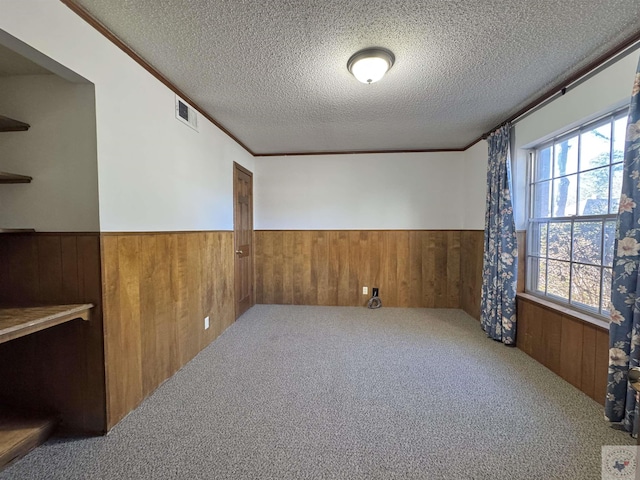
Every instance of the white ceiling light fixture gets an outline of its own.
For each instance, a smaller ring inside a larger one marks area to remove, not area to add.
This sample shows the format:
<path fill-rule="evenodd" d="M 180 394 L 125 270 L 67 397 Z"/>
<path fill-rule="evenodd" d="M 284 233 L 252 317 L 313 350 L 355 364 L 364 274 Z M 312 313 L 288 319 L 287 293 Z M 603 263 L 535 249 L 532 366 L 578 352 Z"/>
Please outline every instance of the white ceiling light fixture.
<path fill-rule="evenodd" d="M 361 50 L 352 55 L 347 64 L 347 68 L 354 76 L 358 80 L 363 83 L 370 84 L 376 82 L 382 78 L 389 69 L 393 66 L 395 59 L 394 54 L 386 49 L 377 47 Z"/>

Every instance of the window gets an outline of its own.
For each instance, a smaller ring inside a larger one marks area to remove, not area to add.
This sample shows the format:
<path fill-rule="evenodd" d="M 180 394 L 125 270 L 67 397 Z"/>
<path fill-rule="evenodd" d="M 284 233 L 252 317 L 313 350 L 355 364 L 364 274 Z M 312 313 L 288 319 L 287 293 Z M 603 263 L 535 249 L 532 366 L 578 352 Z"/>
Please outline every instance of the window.
<path fill-rule="evenodd" d="M 530 175 L 530 216 L 527 235 L 527 291 L 596 315 L 608 316 L 617 214 L 621 187 L 627 113 L 626 109 L 566 133 L 537 147 L 531 156 Z"/>

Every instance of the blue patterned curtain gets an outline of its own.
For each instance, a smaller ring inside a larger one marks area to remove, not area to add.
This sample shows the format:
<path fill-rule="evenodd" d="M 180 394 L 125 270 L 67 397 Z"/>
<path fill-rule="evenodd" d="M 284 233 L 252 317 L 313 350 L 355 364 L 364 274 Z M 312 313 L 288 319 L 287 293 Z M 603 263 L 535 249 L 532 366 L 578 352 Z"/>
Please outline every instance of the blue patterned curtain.
<path fill-rule="evenodd" d="M 610 310 L 610 329 L 608 381 L 605 408 L 605 414 L 608 420 L 614 422 L 621 422 L 627 431 L 637 434 L 635 393 L 627 383 L 627 372 L 630 367 L 638 366 L 640 354 L 640 281 L 638 274 L 638 267 L 640 259 L 640 184 L 640 63 L 639 63 L 632 92 L 625 146 L 623 180 L 618 217 Z"/>
<path fill-rule="evenodd" d="M 510 125 L 505 125 L 488 137 L 489 157 L 487 175 L 487 197 L 486 208 L 482 295 L 481 300 L 481 323 L 483 330 L 492 338 L 508 345 L 515 344 L 516 330 L 515 301 L 517 277 L 517 246 L 510 189 L 511 189 L 511 170 L 509 154 L 510 132 Z"/>

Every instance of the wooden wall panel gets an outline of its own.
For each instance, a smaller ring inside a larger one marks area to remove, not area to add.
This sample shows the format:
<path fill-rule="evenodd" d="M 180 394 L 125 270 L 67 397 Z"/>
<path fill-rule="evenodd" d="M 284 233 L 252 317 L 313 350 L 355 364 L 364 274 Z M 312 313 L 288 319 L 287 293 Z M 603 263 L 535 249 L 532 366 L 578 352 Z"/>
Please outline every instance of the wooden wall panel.
<path fill-rule="evenodd" d="M 23 234 L 0 235 L 0 304 L 7 306 L 23 306 L 35 304 L 72 303 L 91 303 L 95 305 L 89 322 L 78 320 L 61 325 L 0 345 L 0 403 L 58 414 L 65 430 L 100 433 L 106 430 L 103 337 L 103 320 L 101 296 L 100 244 L 98 234 L 80 234 L 64 233 L 54 234 Z"/>
<path fill-rule="evenodd" d="M 256 303 L 356 306 L 365 305 L 371 295 L 362 295 L 362 286 L 378 287 L 384 306 L 460 308 L 461 235 L 460 231 L 255 231 Z"/>
<path fill-rule="evenodd" d="M 480 319 L 480 304 L 482 285 L 483 252 L 484 248 L 484 231 L 479 230 L 461 232 L 461 261 L 460 268 L 461 272 L 460 277 L 461 287 L 460 298 L 461 308 L 467 313 L 478 320 Z"/>
<path fill-rule="evenodd" d="M 594 393 L 593 398 L 604 405 L 606 396 L 608 376 L 609 348 L 609 332 L 598 328 L 596 331 L 595 358 L 594 381 Z"/>
<path fill-rule="evenodd" d="M 596 354 L 597 328 L 590 325 L 583 325 L 582 342 L 581 362 L 582 366 L 581 373 L 581 384 L 577 387 L 593 399 L 596 391 L 595 387 L 596 375 Z"/>
<path fill-rule="evenodd" d="M 518 324 L 517 347 L 598 402 L 604 405 L 607 378 L 608 358 L 608 331 L 552 309 L 528 299 L 519 297 L 517 302 L 518 306 Z"/>
<path fill-rule="evenodd" d="M 111 427 L 226 329 L 234 320 L 234 265 L 233 232 L 191 232 L 187 233 L 102 235 L 103 290 L 105 313 L 105 338 L 108 426 Z M 210 329 L 204 330 L 204 316 L 210 316 Z"/>
<path fill-rule="evenodd" d="M 584 324 L 583 322 L 564 316 L 561 319 L 560 374 L 563 378 L 577 388 L 582 388 L 583 353 L 584 344 L 583 340 Z"/>
<path fill-rule="evenodd" d="M 563 326 L 562 317 L 556 315 L 552 316 L 541 317 L 542 323 L 540 324 L 541 328 L 537 336 L 538 341 L 536 344 L 537 349 L 542 359 L 541 363 L 551 370 L 556 372 L 560 371 L 562 373 L 564 366 L 562 359 L 563 346 L 562 328 Z"/>

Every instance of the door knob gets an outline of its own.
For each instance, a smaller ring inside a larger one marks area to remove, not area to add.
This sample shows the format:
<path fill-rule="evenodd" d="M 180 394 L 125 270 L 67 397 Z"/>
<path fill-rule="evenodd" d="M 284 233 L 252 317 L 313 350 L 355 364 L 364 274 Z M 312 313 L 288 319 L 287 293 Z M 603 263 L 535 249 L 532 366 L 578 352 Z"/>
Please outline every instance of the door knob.
<path fill-rule="evenodd" d="M 243 254 L 243 251 L 241 250 L 236 250 L 235 253 L 239 255 Z"/>

